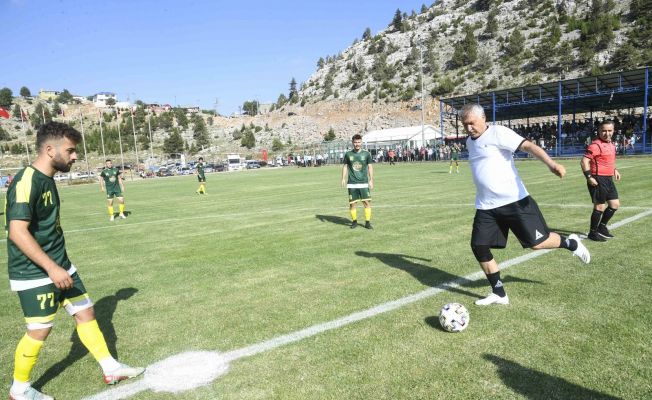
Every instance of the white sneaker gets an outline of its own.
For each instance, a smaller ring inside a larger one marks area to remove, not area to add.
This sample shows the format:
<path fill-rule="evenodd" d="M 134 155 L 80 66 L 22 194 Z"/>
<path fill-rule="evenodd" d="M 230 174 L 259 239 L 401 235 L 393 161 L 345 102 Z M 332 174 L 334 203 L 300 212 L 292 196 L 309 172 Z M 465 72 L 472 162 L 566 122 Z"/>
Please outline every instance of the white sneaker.
<path fill-rule="evenodd" d="M 44 394 L 38 391 L 31 386 L 24 392 L 20 394 L 16 394 L 10 391 L 9 396 L 9 400 L 54 400 L 54 398 L 50 396 Z"/>
<path fill-rule="evenodd" d="M 104 382 L 108 385 L 112 385 L 117 383 L 123 380 L 136 377 L 144 373 L 145 368 L 135 367 L 131 367 L 125 364 L 121 363 L 119 368 L 115 370 L 108 374 L 103 374 Z"/>
<path fill-rule="evenodd" d="M 121 219 L 126 219 L 126 216 L 122 213 L 120 213 L 119 216 Z"/>
<path fill-rule="evenodd" d="M 114 221 L 114 215 L 111 215 L 109 219 L 110 221 Z"/>
<path fill-rule="evenodd" d="M 576 241 L 578 245 L 577 249 L 571 253 L 575 256 L 579 257 L 582 262 L 587 264 L 590 263 L 591 257 L 589 252 L 587 248 L 582 244 L 580 239 L 578 235 L 576 234 L 572 234 L 568 236 L 568 239 L 572 239 Z"/>
<path fill-rule="evenodd" d="M 507 295 L 505 297 L 501 297 L 494 293 L 490 293 L 486 298 L 475 301 L 475 304 L 480 306 L 484 306 L 494 304 L 498 304 L 505 305 L 509 304 L 509 299 Z"/>

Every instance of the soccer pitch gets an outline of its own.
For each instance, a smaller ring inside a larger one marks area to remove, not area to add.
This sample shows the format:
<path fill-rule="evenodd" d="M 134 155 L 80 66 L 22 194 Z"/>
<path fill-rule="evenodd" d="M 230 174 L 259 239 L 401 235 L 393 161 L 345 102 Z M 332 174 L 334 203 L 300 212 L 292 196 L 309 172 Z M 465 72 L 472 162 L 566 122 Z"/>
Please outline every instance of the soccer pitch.
<path fill-rule="evenodd" d="M 128 219 L 109 222 L 100 185 L 61 186 L 62 220 L 69 254 L 96 305 L 97 318 L 111 348 L 124 363 L 151 367 L 144 377 L 109 388 L 102 383 L 100 368 L 75 337 L 73 320 L 61 309 L 33 374 L 34 385 L 58 399 L 526 399 L 640 399 L 652 397 L 651 284 L 652 163 L 649 158 L 624 158 L 617 161 L 624 180 L 617 184 L 622 206 L 611 222 L 616 238 L 606 243 L 584 242 L 592 253 L 592 262 L 586 266 L 564 249 L 538 253 L 523 249 L 511 234 L 507 249 L 494 251 L 497 261 L 510 263 L 502 274 L 512 305 L 479 308 L 472 303 L 491 291 L 469 247 L 475 190 L 467 163 L 461 163 L 459 174 L 448 174 L 448 163 L 374 165 L 373 230 L 350 229 L 346 190 L 340 187 L 341 167 L 268 169 L 207 175 L 207 196 L 196 195 L 197 179 L 191 176 L 125 182 Z M 551 229 L 565 233 L 586 233 L 592 208 L 578 159 L 562 161 L 569 173 L 562 181 L 537 160 L 516 162 L 527 189 L 538 202 Z M 25 331 L 17 296 L 8 289 L 6 257 L 2 258 L 0 278 L 6 283 L 0 295 L 0 380 L 6 393 L 11 379 L 14 347 Z M 460 334 L 447 333 L 438 326 L 439 307 L 449 302 L 463 303 L 471 313 L 470 327 Z"/>

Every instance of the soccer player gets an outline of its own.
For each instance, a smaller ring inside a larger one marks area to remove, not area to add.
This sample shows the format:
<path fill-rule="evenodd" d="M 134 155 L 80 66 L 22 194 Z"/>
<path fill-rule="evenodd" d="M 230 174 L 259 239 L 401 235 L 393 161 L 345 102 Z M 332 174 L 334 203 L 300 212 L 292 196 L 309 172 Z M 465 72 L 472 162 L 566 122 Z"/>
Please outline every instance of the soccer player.
<path fill-rule="evenodd" d="M 616 167 L 616 149 L 612 139 L 614 131 L 614 121 L 606 120 L 599 125 L 598 132 L 598 138 L 589 144 L 581 161 L 581 168 L 587 180 L 587 186 L 594 206 L 590 221 L 590 229 L 588 238 L 594 241 L 602 242 L 614 237 L 607 228 L 607 224 L 620 206 L 618 193 L 613 180 L 619 181 L 622 177 Z"/>
<path fill-rule="evenodd" d="M 450 150 L 451 158 L 451 160 L 449 166 L 449 174 L 452 173 L 453 164 L 453 160 L 455 162 L 456 172 L 457 173 L 459 173 L 459 157 L 460 149 L 458 144 L 454 143 Z"/>
<path fill-rule="evenodd" d="M 488 126 L 483 108 L 479 104 L 466 105 L 462 110 L 461 117 L 465 129 L 468 134 L 467 146 L 472 174 L 476 186 L 475 215 L 472 232 L 471 245 L 473 253 L 485 274 L 492 288 L 492 294 L 475 302 L 476 305 L 509 304 L 509 299 L 504 289 L 498 265 L 491 252 L 491 248 L 505 248 L 510 229 L 524 248 L 540 249 L 563 248 L 568 249 L 584 263 L 590 263 L 590 254 L 576 234 L 571 234 L 567 238 L 549 230 L 536 202 L 531 198 L 519 176 L 514 164 L 513 153 L 519 150 L 527 152 L 547 165 L 551 172 L 563 179 L 566 172 L 564 166 L 556 163 L 538 146 L 520 136 L 509 128 L 497 125 Z"/>
<path fill-rule="evenodd" d="M 124 208 L 125 208 L 123 192 L 124 192 L 124 188 L 122 172 L 117 169 L 119 168 L 113 167 L 112 160 L 108 159 L 105 162 L 105 167 L 100 174 L 99 178 L 100 188 L 102 192 L 106 191 L 107 197 L 107 202 L 109 217 L 110 221 L 114 221 L 114 210 L 113 203 L 115 197 L 118 201 L 119 213 L 119 217 L 125 220 Z"/>
<path fill-rule="evenodd" d="M 199 187 L 197 191 L 195 192 L 198 194 L 206 194 L 206 188 L 205 190 L 206 181 L 204 169 L 204 165 L 203 158 L 199 156 L 198 162 L 196 165 L 196 172 L 195 172 L 198 178 L 199 183 Z"/>
<path fill-rule="evenodd" d="M 373 166 L 371 165 L 372 157 L 368 151 L 361 149 L 362 139 L 361 135 L 357 134 L 352 137 L 353 150 L 347 151 L 344 156 L 341 183 L 342 187 L 347 186 L 349 197 L 350 214 L 352 219 L 351 229 L 358 227 L 357 218 L 357 203 L 362 202 L 364 207 L 365 223 L 365 228 L 369 229 L 373 229 L 371 222 L 371 199 L 370 192 L 373 188 Z"/>
<path fill-rule="evenodd" d="M 36 144 L 38 155 L 33 164 L 20 171 L 8 189 L 5 206 L 8 258 L 8 273 L 11 289 L 17 292 L 24 315 L 27 331 L 16 347 L 13 380 L 9 395 L 9 400 L 49 400 L 53 399 L 30 386 L 30 375 L 43 345 L 51 330 L 58 308 L 63 307 L 75 319 L 77 332 L 81 341 L 98 362 L 103 370 L 105 384 L 112 384 L 144 373 L 144 368 L 133 368 L 119 362 L 112 357 L 95 318 L 93 304 L 75 267 L 67 256 L 64 236 L 60 224 L 60 200 L 53 176 L 57 171 L 68 172 L 77 158 L 76 145 L 81 139 L 81 133 L 63 123 L 51 122 L 41 126 L 37 133 Z"/>

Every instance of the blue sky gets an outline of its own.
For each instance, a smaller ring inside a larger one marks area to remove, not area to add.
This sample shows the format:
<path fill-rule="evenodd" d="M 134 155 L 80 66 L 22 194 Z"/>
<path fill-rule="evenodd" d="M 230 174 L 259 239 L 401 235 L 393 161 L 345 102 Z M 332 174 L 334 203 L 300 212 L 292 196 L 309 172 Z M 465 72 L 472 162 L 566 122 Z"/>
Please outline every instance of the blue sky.
<path fill-rule="evenodd" d="M 68 89 L 71 93 L 87 96 L 102 91 L 115 92 L 120 100 L 139 100 L 177 105 L 198 105 L 211 110 L 217 98 L 219 112 L 226 115 L 236 111 L 245 100 L 276 101 L 280 93 L 287 94 L 290 80 L 294 77 L 299 83 L 306 81 L 315 70 L 317 59 L 343 51 L 369 27 L 374 34 L 387 27 L 397 8 L 404 12 L 419 11 L 422 4 L 430 5 L 433 1 L 399 0 L 258 1 L 158 0 L 135 1 L 65 0 L 0 0 L 0 35 L 3 39 L 0 67 L 0 87 L 9 87 L 17 96 L 22 86 L 27 86 L 34 95 L 41 89 L 56 90 Z"/>

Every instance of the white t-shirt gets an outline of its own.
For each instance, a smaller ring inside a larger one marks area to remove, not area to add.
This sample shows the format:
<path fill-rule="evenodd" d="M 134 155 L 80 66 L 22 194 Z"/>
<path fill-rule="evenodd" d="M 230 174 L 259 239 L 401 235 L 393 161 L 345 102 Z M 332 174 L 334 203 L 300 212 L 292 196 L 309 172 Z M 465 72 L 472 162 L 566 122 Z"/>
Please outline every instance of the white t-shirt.
<path fill-rule="evenodd" d="M 473 179 L 476 186 L 476 193 L 475 208 L 484 210 L 492 209 L 521 200 L 529 195 L 514 165 L 513 154 L 525 139 L 507 127 L 492 124 L 478 139 L 467 138 L 467 146 Z"/>

